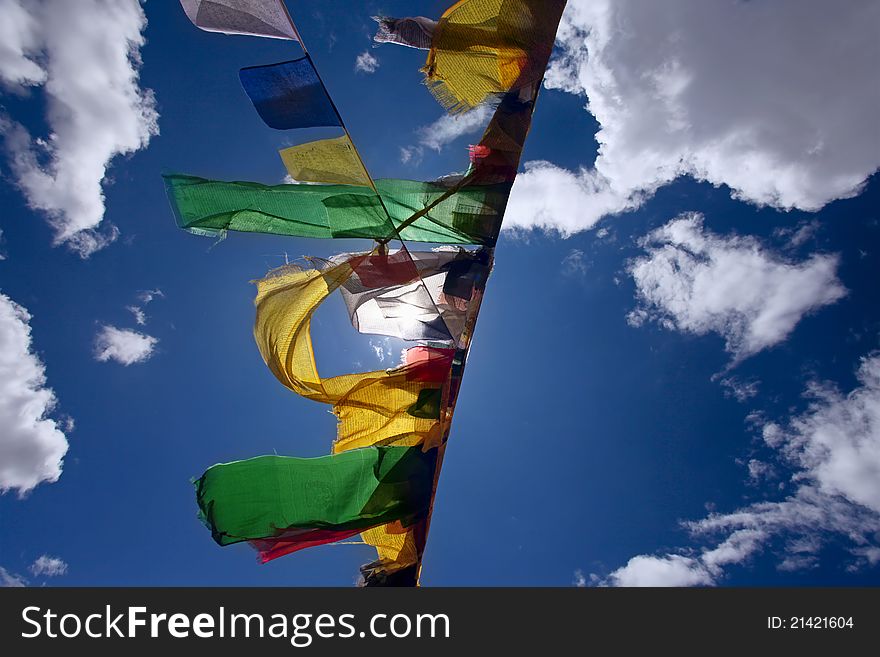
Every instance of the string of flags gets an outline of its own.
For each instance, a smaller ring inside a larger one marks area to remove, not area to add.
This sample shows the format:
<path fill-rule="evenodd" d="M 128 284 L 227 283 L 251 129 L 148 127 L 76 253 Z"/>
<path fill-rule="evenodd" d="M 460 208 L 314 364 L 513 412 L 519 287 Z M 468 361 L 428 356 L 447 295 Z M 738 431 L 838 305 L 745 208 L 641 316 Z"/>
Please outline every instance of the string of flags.
<path fill-rule="evenodd" d="M 264 562 L 307 548 L 356 536 L 376 548 L 376 559 L 360 568 L 365 586 L 418 586 L 436 489 L 473 333 L 494 258 L 494 250 L 565 0 L 459 0 L 437 20 L 424 17 L 378 17 L 375 41 L 426 50 L 425 83 L 441 105 L 452 114 L 489 103 L 495 111 L 479 142 L 470 146 L 467 171 L 428 182 L 371 177 L 282 0 L 180 0 L 191 23 L 206 31 L 298 41 L 305 55 L 289 61 L 240 69 L 241 85 L 264 124 L 279 131 L 324 126 L 341 128 L 340 136 L 298 144 L 279 151 L 292 183 L 279 185 L 214 180 L 181 174 L 163 176 L 178 227 L 198 235 L 225 237 L 231 231 L 318 238 L 367 238 L 377 243 L 371 251 L 341 254 L 328 259 L 307 258 L 307 266 L 286 264 L 257 281 L 255 340 L 263 360 L 279 382 L 298 395 L 330 406 L 338 420 L 330 456 L 310 458 L 270 455 L 211 466 L 194 482 L 200 517 L 220 546 L 248 541 Z M 339 291 L 355 331 L 410 341 L 398 365 L 382 370 L 322 378 L 312 348 L 311 317 L 326 298 Z M 411 250 L 407 243 L 436 244 L 434 249 Z"/>

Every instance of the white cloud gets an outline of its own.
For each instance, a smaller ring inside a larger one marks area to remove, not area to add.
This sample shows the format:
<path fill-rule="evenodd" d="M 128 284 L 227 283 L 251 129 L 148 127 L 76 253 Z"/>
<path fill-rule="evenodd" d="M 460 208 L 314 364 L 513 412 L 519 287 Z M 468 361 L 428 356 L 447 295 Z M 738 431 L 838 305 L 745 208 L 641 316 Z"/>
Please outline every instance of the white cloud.
<path fill-rule="evenodd" d="M 146 290 L 139 292 L 137 296 L 140 306 L 134 305 L 126 306 L 126 308 L 133 316 L 137 324 L 141 326 L 145 325 L 147 320 L 147 316 L 143 308 L 157 298 L 164 298 L 164 294 L 159 288 L 152 290 Z"/>
<path fill-rule="evenodd" d="M 68 449 L 67 439 L 55 420 L 47 417 L 56 405 L 56 398 L 52 389 L 46 387 L 45 367 L 32 349 L 30 321 L 31 317 L 25 309 L 0 293 L 0 493 L 16 488 L 22 496 L 42 482 L 56 482 L 61 475 L 64 456 Z"/>
<path fill-rule="evenodd" d="M 814 568 L 819 565 L 819 560 L 815 554 L 799 554 L 795 552 L 784 557 L 777 566 L 778 570 L 784 572 L 792 572 Z M 804 550 L 815 549 L 805 544 Z M 792 549 L 790 546 L 788 549 Z"/>
<path fill-rule="evenodd" d="M 13 175 L 32 208 L 45 212 L 55 233 L 55 244 L 64 243 L 84 257 L 114 241 L 119 232 L 112 226 L 97 230 L 105 211 L 103 187 L 108 167 L 115 155 L 132 153 L 146 146 L 153 135 L 158 134 L 158 117 L 152 92 L 138 87 L 139 53 L 147 20 L 138 0 L 31 0 L 3 0 L 0 4 L 0 23 L 20 36 L 0 49 L 0 76 L 9 84 L 41 85 L 46 94 L 48 138 L 33 138 L 25 127 L 9 117 L 0 117 L 0 133 L 4 136 Z"/>
<path fill-rule="evenodd" d="M 383 339 L 369 340 L 369 344 L 379 362 L 384 363 L 386 359 L 390 360 L 393 356 L 393 351 L 390 345 L 390 338 L 381 338 Z"/>
<path fill-rule="evenodd" d="M 6 259 L 6 255 L 4 251 L 2 250 L 2 246 L 4 242 L 3 233 L 2 229 L 0 229 L 0 260 L 4 260 Z"/>
<path fill-rule="evenodd" d="M 97 361 L 106 362 L 112 359 L 121 364 L 126 366 L 146 361 L 151 357 L 158 342 L 157 338 L 129 329 L 121 329 L 110 325 L 106 325 L 101 328 L 96 337 L 94 356 Z"/>
<path fill-rule="evenodd" d="M 481 105 L 469 111 L 454 115 L 445 114 L 431 124 L 422 127 L 417 130 L 420 144 L 439 152 L 445 146 L 462 136 L 483 131 L 487 125 L 493 110 L 487 105 Z"/>
<path fill-rule="evenodd" d="M 67 573 L 68 569 L 68 565 L 62 559 L 44 554 L 37 558 L 30 567 L 30 571 L 36 576 L 41 576 L 50 577 L 63 575 Z"/>
<path fill-rule="evenodd" d="M 358 55 L 355 62 L 355 71 L 370 74 L 374 73 L 380 66 L 379 60 L 368 50 L 366 50 Z"/>
<path fill-rule="evenodd" d="M 696 552 L 692 548 L 683 554 L 640 555 L 598 582 L 612 585 L 635 585 L 667 575 L 684 585 L 692 578 L 694 584 L 715 584 L 721 580 L 730 566 L 743 564 L 760 552 L 783 545 L 777 568 L 787 571 L 813 567 L 818 564 L 822 548 L 832 540 L 850 552 L 852 559 L 846 570 L 854 571 L 866 566 L 875 566 L 880 560 L 880 393 L 880 354 L 875 353 L 863 359 L 858 371 L 858 386 L 847 395 L 831 384 L 814 382 L 808 386 L 809 407 L 783 425 L 768 422 L 763 428 L 764 440 L 778 463 L 792 471 L 789 483 L 795 490 L 782 500 L 757 502 L 728 513 L 714 513 L 685 525 L 695 539 L 716 540 Z M 769 466 L 750 460 L 750 475 L 764 476 Z"/>
<path fill-rule="evenodd" d="M 874 566 L 880 563 L 880 547 L 870 547 L 868 548 L 863 548 L 854 550 L 852 551 L 862 557 L 867 565 Z"/>
<path fill-rule="evenodd" d="M 863 505 L 880 515 L 880 354 L 863 360 L 857 376 L 862 386 L 845 397 L 831 385 L 814 383 L 807 392 L 812 399 L 810 411 L 794 419 L 782 432 L 782 451 L 788 461 L 801 468 L 822 494 L 842 496 L 855 503 Z M 778 445 L 780 438 L 778 434 L 773 438 Z"/>
<path fill-rule="evenodd" d="M 156 288 L 151 290 L 144 290 L 138 293 L 137 297 L 139 302 L 144 305 L 148 304 L 157 298 L 164 298 L 165 296 L 164 292 L 160 289 Z"/>
<path fill-rule="evenodd" d="M 724 394 L 728 397 L 732 397 L 740 402 L 744 402 L 758 395 L 760 383 L 755 380 L 745 381 L 732 376 L 721 379 L 720 383 L 725 389 Z"/>
<path fill-rule="evenodd" d="M 752 483 L 759 484 L 764 480 L 775 476 L 774 468 L 768 463 L 755 459 L 750 459 L 747 464 L 749 474 L 749 478 Z"/>
<path fill-rule="evenodd" d="M 573 249 L 562 259 L 562 273 L 567 276 L 585 275 L 590 266 L 583 251 L 578 249 Z"/>
<path fill-rule="evenodd" d="M 794 227 L 780 228 L 775 229 L 773 233 L 774 237 L 785 239 L 789 247 L 794 248 L 800 247 L 814 237 L 818 232 L 821 227 L 820 221 L 814 220 L 803 222 Z"/>
<path fill-rule="evenodd" d="M 133 316 L 137 324 L 141 326 L 145 325 L 147 317 L 143 309 L 137 306 L 126 306 L 126 308 Z"/>
<path fill-rule="evenodd" d="M 699 560 L 678 555 L 670 555 L 663 557 L 655 557 L 640 555 L 630 559 L 626 565 L 610 574 L 602 584 L 611 586 L 626 587 L 671 587 L 711 585 L 714 580 Z"/>
<path fill-rule="evenodd" d="M 411 146 L 409 147 L 400 147 L 399 150 L 401 163 L 406 164 L 410 162 L 417 165 L 421 160 L 422 151 L 417 147 Z"/>
<path fill-rule="evenodd" d="M 68 415 L 62 414 L 59 417 L 59 423 L 65 433 L 68 434 L 72 433 L 75 429 L 75 422 L 74 418 Z"/>
<path fill-rule="evenodd" d="M 700 558 L 700 563 L 717 577 L 725 566 L 742 563 L 752 556 L 761 545 L 763 541 L 767 539 L 768 535 L 763 529 L 743 528 L 732 532 L 717 546 L 703 551 Z"/>
<path fill-rule="evenodd" d="M 13 587 L 17 588 L 27 586 L 27 580 L 17 574 L 9 572 L 4 568 L 0 566 L 0 588 L 5 587 L 9 588 Z"/>
<path fill-rule="evenodd" d="M 440 152 L 445 146 L 466 135 L 482 132 L 488 124 L 493 109 L 487 105 L 481 105 L 469 111 L 454 115 L 444 114 L 434 122 L 416 129 L 418 144 L 400 148 L 401 162 L 405 164 L 411 162 L 416 165 L 421 161 L 425 147 Z"/>
<path fill-rule="evenodd" d="M 700 335 L 714 332 L 724 337 L 727 350 L 734 356 L 734 363 L 783 341 L 804 316 L 845 296 L 846 290 L 837 278 L 838 256 L 818 253 L 801 262 L 790 261 L 766 249 L 754 237 L 733 235 L 719 236 L 704 228 L 702 214 L 681 215 L 643 238 L 640 243 L 649 255 L 631 261 L 628 268 L 636 284 L 639 306 L 629 316 L 630 324 L 637 326 L 652 318 L 668 328 Z"/>
<path fill-rule="evenodd" d="M 0 0 L 0 74 L 0 78 L 7 87 L 16 87 L 42 84 L 46 78 L 46 71 L 34 60 L 41 49 L 40 26 L 34 16 L 26 10 L 18 0 Z"/>
<path fill-rule="evenodd" d="M 591 169 L 570 171 L 544 163 L 534 164 L 515 183 L 511 211 L 524 202 L 527 208 L 518 214 L 516 225 L 557 229 L 564 234 L 593 227 L 598 218 L 638 206 L 657 189 L 684 174 L 730 188 L 733 196 L 759 205 L 815 211 L 834 199 L 855 196 L 880 163 L 880 138 L 875 117 L 880 114 L 880 90 L 876 82 L 876 66 L 880 53 L 875 27 L 880 23 L 880 4 L 871 0 L 846 1 L 829 13 L 827 4 L 818 0 L 780 0 L 773 2 L 731 2 L 727 0 L 643 2 L 639 0 L 570 0 L 558 34 L 562 52 L 549 69 L 545 85 L 586 96 L 588 109 L 599 123 L 599 153 Z M 548 186 L 565 197 L 545 191 Z"/>
<path fill-rule="evenodd" d="M 599 172 L 582 168 L 576 173 L 544 161 L 525 162 L 525 172 L 516 177 L 505 216 L 504 228 L 510 230 L 538 228 L 567 237 L 576 232 L 592 228 L 605 216 L 636 208 L 641 204 L 644 194 L 634 191 L 631 197 L 612 187 L 610 181 Z"/>

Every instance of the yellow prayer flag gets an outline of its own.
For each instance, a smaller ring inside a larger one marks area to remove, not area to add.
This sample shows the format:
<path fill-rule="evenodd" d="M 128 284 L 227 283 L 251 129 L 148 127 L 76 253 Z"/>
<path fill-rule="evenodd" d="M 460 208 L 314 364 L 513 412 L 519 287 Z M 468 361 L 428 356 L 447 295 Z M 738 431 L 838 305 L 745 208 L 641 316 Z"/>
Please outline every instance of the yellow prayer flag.
<path fill-rule="evenodd" d="M 332 450 L 334 454 L 369 446 L 420 446 L 424 449 L 441 447 L 446 408 L 436 408 L 437 415 L 419 402 L 434 395 L 439 404 L 444 381 L 425 375 L 427 362 L 405 364 L 391 369 L 323 378 L 318 372 L 311 341 L 310 320 L 317 307 L 353 274 L 354 269 L 366 258 L 365 254 L 319 269 L 304 269 L 291 264 L 278 269 L 257 283 L 255 338 L 265 362 L 281 383 L 300 395 L 319 402 L 331 404 L 339 422 Z M 397 522 L 373 528 L 362 533 L 363 540 L 377 549 L 379 559 L 373 568 L 387 576 L 417 565 L 424 545 L 426 525 L 422 522 L 407 528 Z"/>
<path fill-rule="evenodd" d="M 425 66 L 426 82 L 438 101 L 451 112 L 466 111 L 486 101 L 490 96 L 535 85 L 541 81 L 553 45 L 555 34 L 566 0 L 460 0 L 444 12 L 433 32 L 430 52 Z"/>
<path fill-rule="evenodd" d="M 295 180 L 303 182 L 341 184 L 371 186 L 370 179 L 362 164 L 354 147 L 347 134 L 339 137 L 314 141 L 282 149 L 279 153 L 290 176 Z"/>

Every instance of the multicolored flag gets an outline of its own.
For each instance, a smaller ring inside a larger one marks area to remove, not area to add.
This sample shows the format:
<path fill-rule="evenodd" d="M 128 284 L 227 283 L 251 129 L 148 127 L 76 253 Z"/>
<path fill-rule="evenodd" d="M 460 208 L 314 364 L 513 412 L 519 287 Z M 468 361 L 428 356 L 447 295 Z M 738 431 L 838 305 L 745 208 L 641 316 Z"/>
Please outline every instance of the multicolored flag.
<path fill-rule="evenodd" d="M 337 421 L 331 456 L 311 459 L 268 456 L 212 466 L 196 483 L 200 514 L 220 545 L 247 541 L 259 551 L 261 561 L 359 534 L 364 542 L 375 547 L 378 558 L 360 568 L 366 586 L 417 586 L 438 479 L 464 370 L 504 214 L 565 0 L 459 0 L 436 22 L 426 18 L 380 19 L 376 40 L 430 50 L 424 73 L 434 95 L 452 112 L 490 101 L 496 109 L 480 141 L 469 148 L 470 163 L 466 171 L 428 182 L 397 179 L 371 179 L 310 58 L 241 69 L 241 83 L 266 125 L 279 129 L 340 125 L 346 135 L 295 145 L 279 151 L 294 184 L 271 185 L 219 181 L 177 174 L 163 176 L 178 226 L 196 234 L 223 235 L 227 230 L 320 238 L 367 238 L 377 241 L 373 250 L 284 265 L 257 281 L 254 338 L 266 366 L 283 385 L 303 397 L 330 406 Z M 325 377 L 320 374 L 312 346 L 311 319 L 320 306 L 338 289 L 356 331 L 410 340 L 398 364 L 386 369 Z M 268 24 L 283 14 L 295 39 L 297 34 L 280 1 L 254 2 L 181 0 L 191 20 L 204 29 L 244 33 L 246 21 L 236 11 Z M 433 250 L 409 251 L 406 241 L 480 247 L 441 246 Z M 404 242 L 398 250 L 389 249 L 392 239 Z"/>
<path fill-rule="evenodd" d="M 353 268 L 353 274 L 339 288 L 355 329 L 362 333 L 382 335 L 406 340 L 440 342 L 457 346 L 465 325 L 469 303 L 475 286 L 481 285 L 489 274 L 484 251 L 472 252 L 461 249 L 425 252 L 401 251 L 388 255 L 373 255 Z"/>

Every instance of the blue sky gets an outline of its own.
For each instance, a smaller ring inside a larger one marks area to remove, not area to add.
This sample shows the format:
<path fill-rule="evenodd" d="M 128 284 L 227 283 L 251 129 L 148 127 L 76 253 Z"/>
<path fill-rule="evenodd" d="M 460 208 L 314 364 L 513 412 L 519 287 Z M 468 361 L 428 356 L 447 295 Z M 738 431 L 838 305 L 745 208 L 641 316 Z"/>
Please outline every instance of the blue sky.
<path fill-rule="evenodd" d="M 672 1 L 660 21 L 626 3 L 570 1 L 547 88 L 541 94 L 511 206 L 484 301 L 439 487 L 421 583 L 431 586 L 695 584 L 724 586 L 877 585 L 880 581 L 880 308 L 875 287 L 880 256 L 878 92 L 874 75 L 880 54 L 870 29 L 877 7 L 858 2 L 829 19 L 815 3 L 706 3 L 699 8 Z M 45 0 L 31 22 L 19 11 L 21 41 L 0 54 L 4 156 L 0 189 L 0 290 L 5 386 L 0 388 L 0 477 L 0 581 L 38 585 L 350 585 L 371 554 L 367 546 L 324 546 L 259 566 L 247 546 L 217 547 L 198 519 L 190 479 L 216 463 L 268 453 L 304 456 L 326 455 L 335 430 L 332 414 L 284 389 L 264 366 L 252 338 L 254 279 L 290 258 L 368 248 L 368 243 L 234 234 L 219 245 L 176 229 L 159 174 L 170 170 L 217 178 L 279 182 L 285 174 L 276 150 L 331 131 L 279 132 L 263 126 L 238 84 L 238 68 L 298 57 L 295 43 L 205 33 L 190 25 L 177 3 L 151 1 L 123 12 L 80 24 L 62 19 L 70 4 Z M 444 2 L 330 3 L 300 0 L 288 6 L 373 176 L 429 179 L 462 168 L 478 129 L 452 138 L 437 152 L 419 139 L 441 133 L 442 110 L 421 82 L 422 52 L 389 46 L 371 49 L 372 14 L 440 16 Z M 337 299 L 318 312 L 313 328 L 318 362 L 325 375 L 389 366 L 403 344 L 356 334 Z M 96 216 L 82 182 L 65 189 L 64 166 L 87 177 L 95 160 L 105 199 Z M 60 442 L 69 442 L 60 475 L 27 459 L 39 441 Z M 78 84 L 54 58 L 83 51 Z M 737 61 L 725 41 L 750 34 L 752 48 Z M 108 325 L 127 332 L 128 343 L 95 344 Z M 82 257 L 101 240 L 81 239 L 89 225 L 115 240 Z M 357 57 L 367 51 L 378 60 L 374 72 L 355 71 Z M 54 171 L 54 184 L 27 183 L 34 171 Z M 141 64 L 130 63 L 122 33 L 128 34 Z M 103 2 L 89 0 L 78 11 L 101 13 Z M 85 107 L 103 120 L 76 122 Z M 128 305 L 143 309 L 146 323 L 138 324 Z"/>

